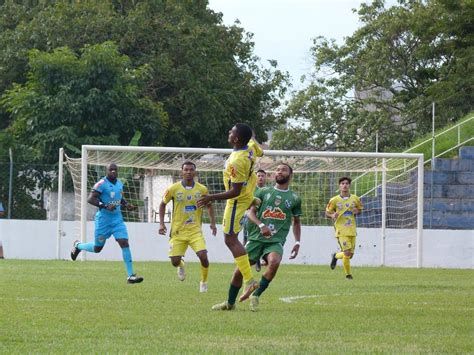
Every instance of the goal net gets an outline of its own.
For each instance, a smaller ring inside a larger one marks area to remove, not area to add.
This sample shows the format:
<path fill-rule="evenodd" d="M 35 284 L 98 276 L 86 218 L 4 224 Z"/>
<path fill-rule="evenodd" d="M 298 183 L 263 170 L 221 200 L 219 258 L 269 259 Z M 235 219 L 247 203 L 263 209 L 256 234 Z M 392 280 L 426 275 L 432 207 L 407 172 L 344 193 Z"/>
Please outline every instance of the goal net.
<path fill-rule="evenodd" d="M 420 266 L 423 200 L 423 156 L 418 154 L 275 151 L 267 150 L 262 158 L 258 158 L 255 170 L 262 169 L 267 172 L 267 186 L 274 183 L 274 172 L 279 162 L 285 162 L 291 165 L 294 171 L 291 188 L 302 197 L 302 225 L 308 227 L 332 226 L 332 221 L 325 217 L 325 208 L 330 198 L 338 194 L 338 179 L 344 175 L 352 178 L 351 193 L 360 196 L 365 210 L 357 218 L 359 240 L 368 240 L 376 246 L 376 257 L 381 265 L 400 266 Z M 159 206 L 165 189 L 173 183 L 180 180 L 181 165 L 186 160 L 192 160 L 197 166 L 197 180 L 208 187 L 210 194 L 223 191 L 222 170 L 231 150 L 225 149 L 102 146 L 82 146 L 82 158 L 70 158 L 66 156 L 65 164 L 73 180 L 75 200 L 75 219 L 79 222 L 77 230 L 78 239 L 86 240 L 86 221 L 93 220 L 97 208 L 87 203 L 87 197 L 93 186 L 100 178 L 106 175 L 106 166 L 112 162 L 118 164 L 118 176 L 124 185 L 125 199 L 139 208 L 134 211 L 123 211 L 125 222 L 157 223 Z M 214 202 L 217 223 L 221 223 L 225 201 Z M 165 222 L 169 221 L 171 214 L 169 203 L 165 217 Z M 208 223 L 207 214 L 204 214 L 204 223 Z M 315 229 L 314 234 L 307 238 L 319 235 Z M 304 227 L 304 232 L 312 229 Z"/>

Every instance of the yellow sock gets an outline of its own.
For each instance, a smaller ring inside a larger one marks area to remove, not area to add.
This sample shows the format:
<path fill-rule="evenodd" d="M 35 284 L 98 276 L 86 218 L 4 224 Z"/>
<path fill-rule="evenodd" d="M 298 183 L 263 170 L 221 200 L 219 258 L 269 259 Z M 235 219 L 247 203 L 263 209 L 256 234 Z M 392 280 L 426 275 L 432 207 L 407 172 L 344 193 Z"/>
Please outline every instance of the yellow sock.
<path fill-rule="evenodd" d="M 344 271 L 346 275 L 350 275 L 351 273 L 350 261 L 350 257 L 344 255 L 342 259 L 342 260 Z"/>
<path fill-rule="evenodd" d="M 236 265 L 243 276 L 243 279 L 245 283 L 246 283 L 253 278 L 253 277 L 249 261 L 248 254 L 246 254 L 235 258 Z"/>
<path fill-rule="evenodd" d="M 179 266 L 180 267 L 184 267 L 185 265 L 185 264 L 183 259 L 181 259 Z"/>
<path fill-rule="evenodd" d="M 207 282 L 208 278 L 208 272 L 209 268 L 203 267 L 201 264 L 201 282 Z"/>
<path fill-rule="evenodd" d="M 342 252 L 338 252 L 340 253 L 336 253 L 336 256 L 335 254 L 336 259 L 343 259 L 344 253 Z"/>

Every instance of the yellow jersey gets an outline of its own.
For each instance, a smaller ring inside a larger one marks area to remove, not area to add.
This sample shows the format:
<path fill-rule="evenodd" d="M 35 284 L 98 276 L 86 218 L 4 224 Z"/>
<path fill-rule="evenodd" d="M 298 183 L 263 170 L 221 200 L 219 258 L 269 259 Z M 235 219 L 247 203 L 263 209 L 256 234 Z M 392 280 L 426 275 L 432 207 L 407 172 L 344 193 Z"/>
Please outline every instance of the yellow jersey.
<path fill-rule="evenodd" d="M 248 199 L 253 200 L 253 194 L 256 186 L 257 178 L 254 172 L 254 167 L 257 157 L 263 156 L 263 151 L 255 141 L 251 139 L 247 146 L 233 151 L 225 163 L 225 167 L 223 173 L 224 186 L 226 191 L 230 189 L 233 183 L 243 183 L 242 189 L 239 195 L 231 200 L 243 201 Z"/>
<path fill-rule="evenodd" d="M 362 212 L 363 206 L 358 196 L 352 194 L 347 197 L 343 197 L 339 195 L 335 196 L 331 198 L 325 210 L 329 213 L 337 212 L 339 215 L 334 224 L 336 237 L 356 237 L 356 220 L 352 211 L 354 207 L 355 208 Z"/>
<path fill-rule="evenodd" d="M 171 222 L 171 236 L 183 233 L 183 232 L 191 234 L 194 233 L 201 232 L 203 208 L 198 208 L 196 202 L 203 195 L 209 194 L 207 187 L 197 182 L 194 182 L 193 186 L 184 186 L 182 181 L 180 181 L 167 188 L 163 196 L 163 203 L 166 204 L 173 200 L 173 208 Z"/>

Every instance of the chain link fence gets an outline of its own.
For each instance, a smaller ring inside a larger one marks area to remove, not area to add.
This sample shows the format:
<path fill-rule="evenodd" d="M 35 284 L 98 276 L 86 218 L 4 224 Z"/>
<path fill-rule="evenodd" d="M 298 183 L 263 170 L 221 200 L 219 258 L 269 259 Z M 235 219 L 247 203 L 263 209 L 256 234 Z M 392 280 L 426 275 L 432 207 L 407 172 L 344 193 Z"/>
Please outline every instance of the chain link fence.
<path fill-rule="evenodd" d="M 57 165 L 48 165 L 8 162 L 10 161 L 0 161 L 0 201 L 3 205 L 5 210 L 5 218 L 41 220 L 52 219 L 50 211 L 51 208 L 57 209 L 57 204 L 53 207 L 51 203 L 51 199 L 52 191 L 57 191 L 57 184 L 58 170 Z"/>

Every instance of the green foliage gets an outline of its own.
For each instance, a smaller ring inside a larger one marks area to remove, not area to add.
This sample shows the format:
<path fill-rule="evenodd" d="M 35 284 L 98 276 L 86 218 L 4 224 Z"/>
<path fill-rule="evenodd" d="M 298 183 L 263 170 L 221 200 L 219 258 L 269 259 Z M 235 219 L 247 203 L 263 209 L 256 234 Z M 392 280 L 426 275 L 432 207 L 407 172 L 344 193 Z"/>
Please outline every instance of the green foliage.
<path fill-rule="evenodd" d="M 442 154 L 441 158 L 452 158 L 458 156 L 459 149 L 448 150 L 456 146 L 461 142 L 468 142 L 465 144 L 474 145 L 474 112 L 472 112 L 453 124 L 449 124 L 442 128 L 435 130 L 435 134 L 436 138 L 435 143 L 435 155 L 438 156 Z M 431 159 L 432 155 L 432 134 L 426 134 L 413 142 L 411 147 L 406 151 L 410 153 L 423 153 L 425 161 Z M 458 124 L 459 128 L 453 128 Z"/>
<path fill-rule="evenodd" d="M 19 142 L 26 142 L 31 151 L 30 156 L 31 160 L 51 163 L 56 162 L 58 149 L 65 144 L 79 147 L 83 144 L 127 144 L 138 130 L 145 132 L 142 138 L 142 143 L 149 144 L 159 142 L 161 132 L 166 125 L 167 117 L 160 105 L 141 95 L 142 78 L 146 73 L 146 67 L 131 70 L 128 58 L 118 53 L 117 46 L 110 41 L 99 45 L 85 46 L 80 57 L 66 47 L 55 49 L 51 54 L 32 49 L 30 53 L 28 80 L 24 85 L 17 84 L 5 94 L 1 102 L 14 119 L 9 129 Z"/>
<path fill-rule="evenodd" d="M 171 146 L 196 146 L 227 147 L 226 133 L 235 122 L 242 121 L 252 124 L 261 140 L 265 140 L 267 131 L 278 123 L 278 107 L 287 87 L 288 75 L 276 70 L 276 62 L 268 69 L 262 69 L 253 53 L 253 43 L 250 35 L 237 25 L 229 27 L 222 25 L 222 15 L 207 8 L 207 1 L 178 2 L 169 0 L 153 1 L 108 0 L 88 2 L 36 1 L 2 3 L 0 7 L 0 34 L 0 96 L 16 90 L 27 82 L 28 56 L 32 48 L 58 57 L 60 50 L 65 64 L 83 60 L 85 49 L 111 41 L 117 44 L 119 53 L 131 59 L 127 65 L 130 70 L 144 69 L 140 87 L 144 89 L 143 96 L 133 97 L 133 106 L 147 107 L 142 115 L 165 114 L 169 119 L 169 126 L 159 126 L 157 122 L 143 124 L 141 145 L 161 144 Z M 102 143 L 127 144 L 131 136 L 130 128 L 122 119 L 123 126 L 116 127 L 116 136 L 97 140 L 97 135 L 59 125 L 56 118 L 43 114 L 44 118 L 54 122 L 55 135 L 62 138 L 75 134 L 81 143 Z M 9 106 L 9 112 L 0 111 L 0 128 L 17 125 L 13 107 Z M 92 92 L 88 98 L 93 106 L 111 99 Z M 69 92 L 71 103 L 83 99 L 84 93 L 80 91 Z M 92 116 L 108 126 L 108 117 L 102 117 L 103 112 L 96 110 Z M 86 80 L 83 76 L 92 73 L 73 71 L 77 79 Z M 98 89 L 110 77 L 102 76 L 103 82 L 98 82 Z M 75 107 L 72 117 L 80 116 Z M 104 112 L 110 113 L 108 105 L 104 105 Z M 49 130 L 42 132 L 49 139 Z M 113 61 L 104 65 L 119 64 Z M 132 122 L 137 117 L 127 117 Z M 56 148 L 55 144 L 47 145 Z"/>
<path fill-rule="evenodd" d="M 199 294 L 199 263 L 187 263 L 187 278 L 185 282 L 177 281 L 175 269 L 167 262 L 134 262 L 135 270 L 146 279 L 140 285 L 127 285 L 122 262 L 86 262 L 3 260 L 0 264 L 0 283 L 17 287 L 3 287 L 0 292 L 3 300 L 8 306 L 0 335 L 0 352 L 5 353 L 205 353 L 282 353 L 286 354 L 345 353 L 470 353 L 474 351 L 472 340 L 472 270 L 445 269 L 373 268 L 354 267 L 354 282 L 346 281 L 340 268 L 332 272 L 328 266 L 300 265 L 282 265 L 275 280 L 261 297 L 259 313 L 250 312 L 247 302 L 237 304 L 237 309 L 231 312 L 211 311 L 211 306 L 226 299 L 234 264 L 213 264 L 210 254 L 209 293 Z"/>
<path fill-rule="evenodd" d="M 470 1 L 431 0 L 427 1 L 416 0 L 412 1 L 399 1 L 399 5 L 385 8 L 384 1 L 375 1 L 369 4 L 363 3 L 358 11 L 362 26 L 341 45 L 322 37 L 316 37 L 312 51 L 315 75 L 311 77 L 307 87 L 296 93 L 285 113 L 286 117 L 309 124 L 309 130 L 302 132 L 291 128 L 292 133 L 302 144 L 319 150 L 324 149 L 375 151 L 375 134 L 379 133 L 379 151 L 402 150 L 416 137 L 431 130 L 431 102 L 437 102 L 437 126 L 441 127 L 471 111 L 473 107 L 473 69 L 472 58 L 474 54 L 472 23 L 474 15 L 474 3 Z M 287 141 L 279 141 L 273 144 L 277 147 L 287 147 Z"/>

